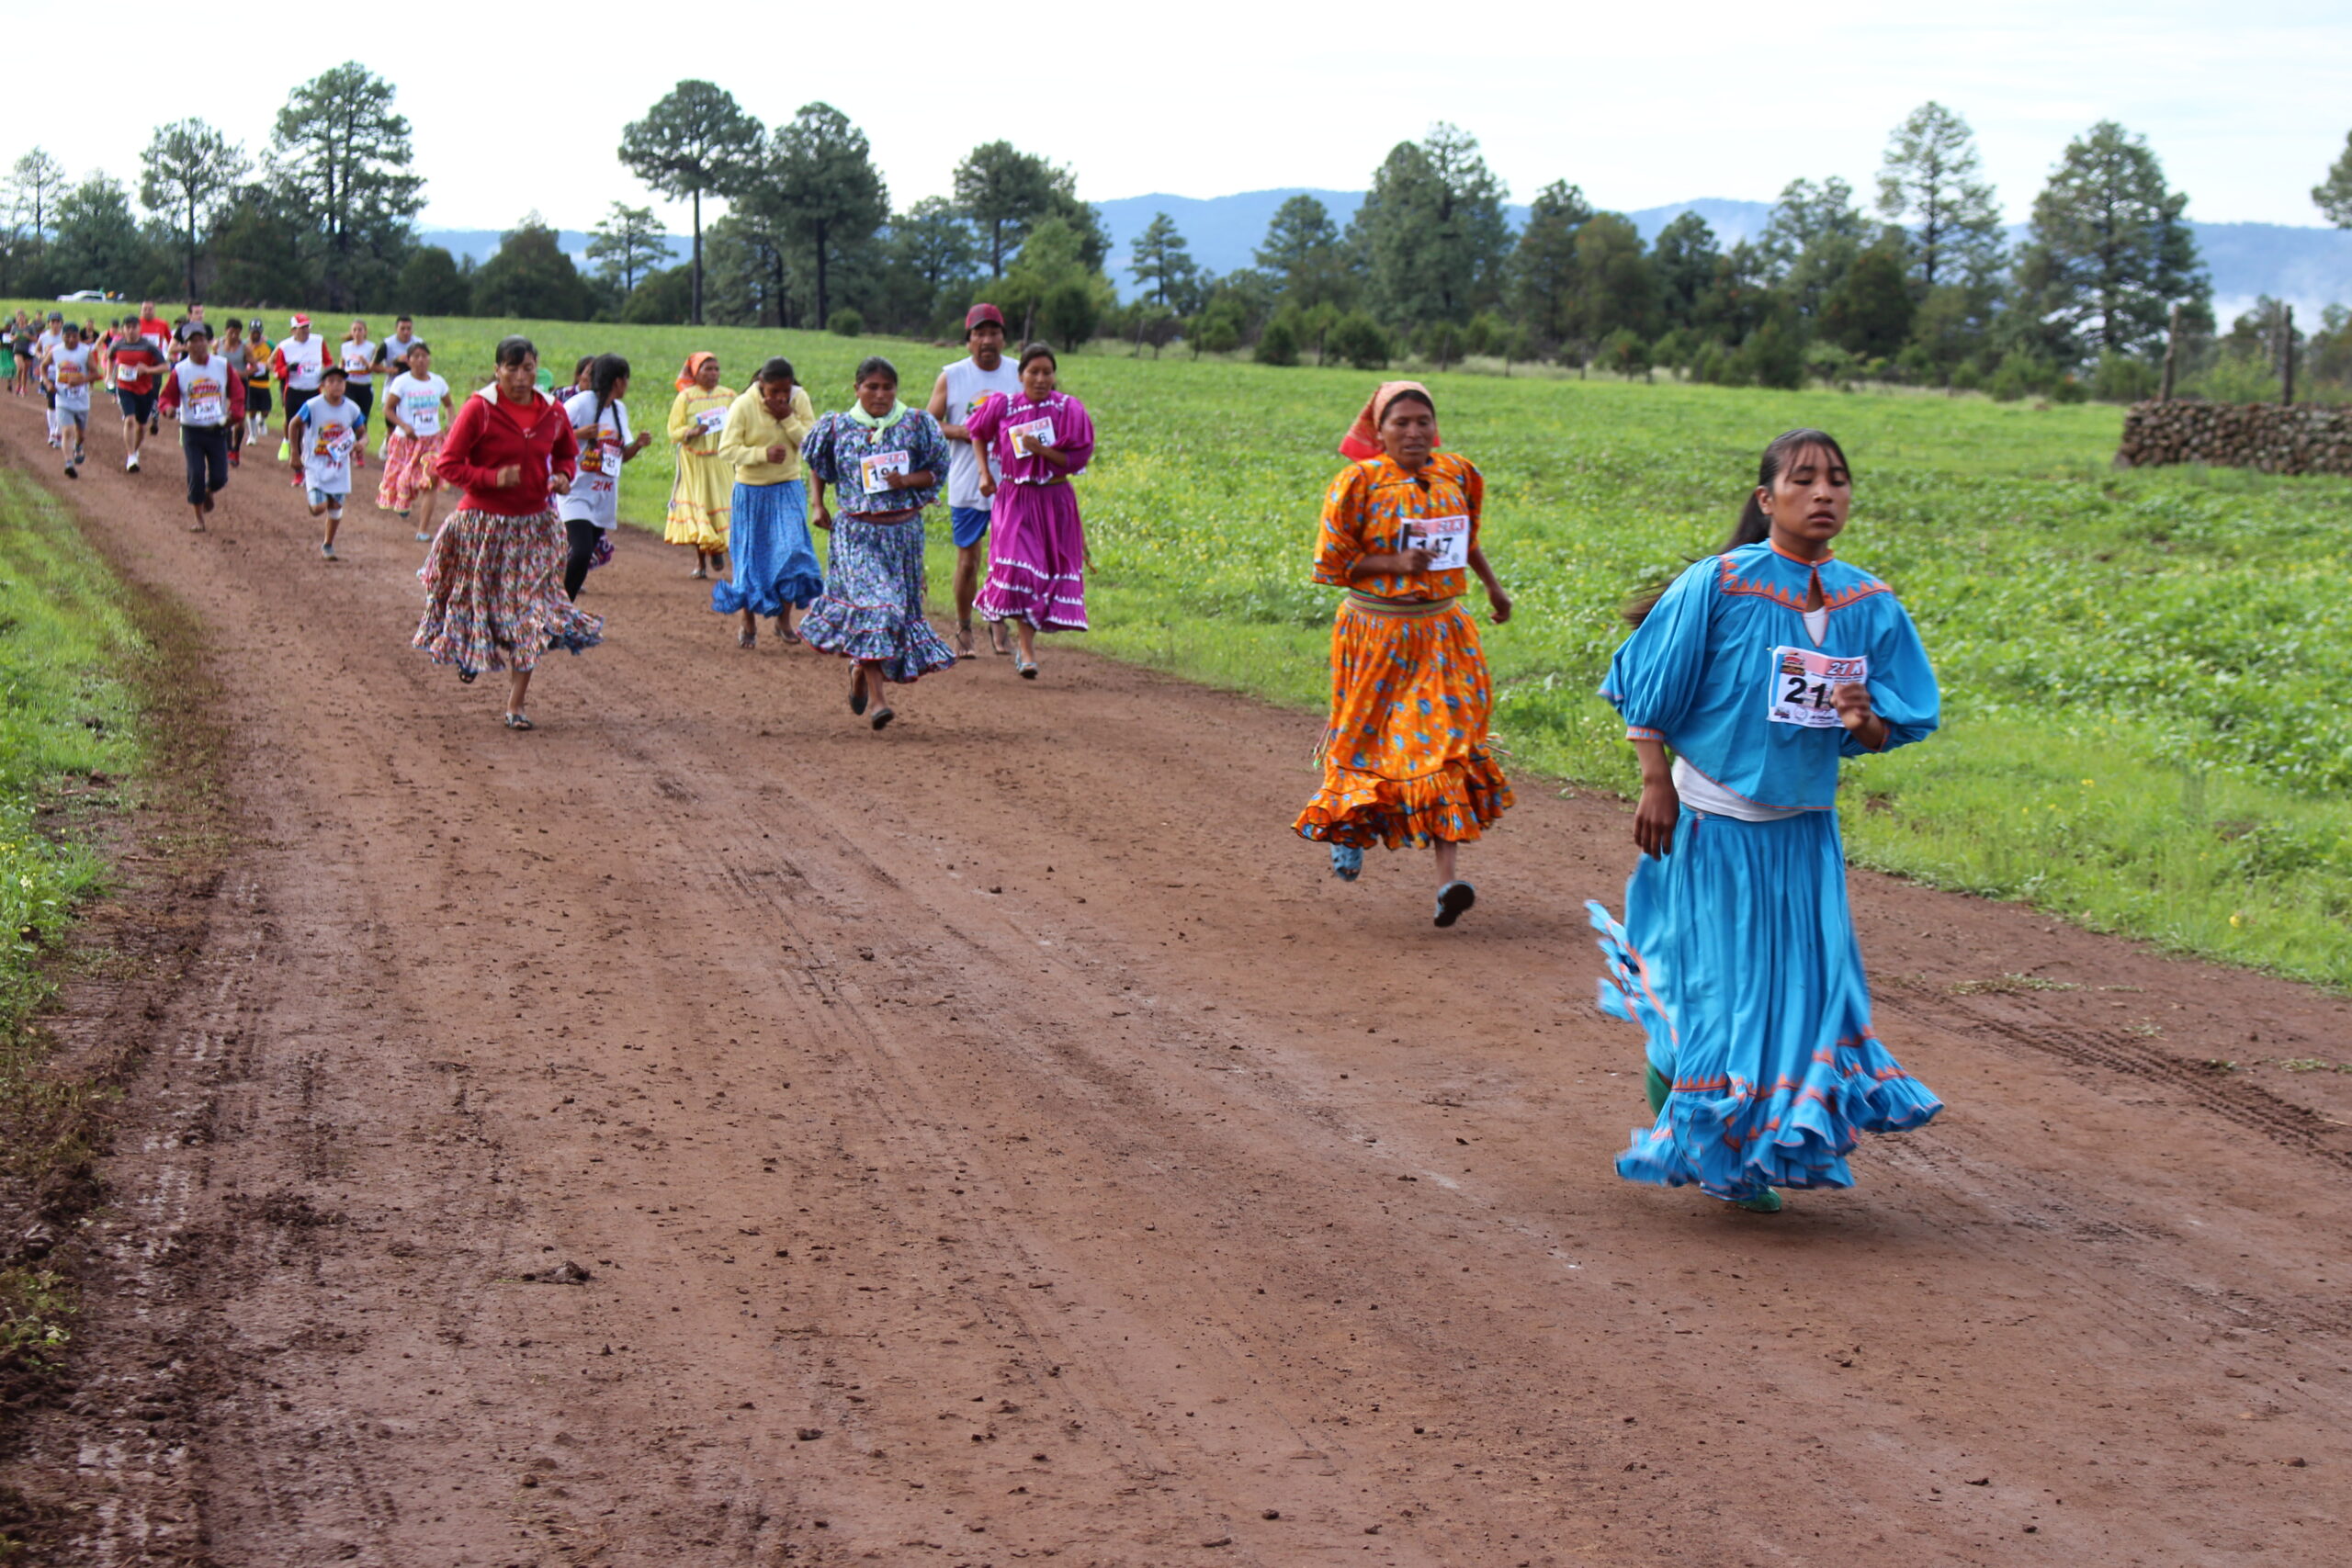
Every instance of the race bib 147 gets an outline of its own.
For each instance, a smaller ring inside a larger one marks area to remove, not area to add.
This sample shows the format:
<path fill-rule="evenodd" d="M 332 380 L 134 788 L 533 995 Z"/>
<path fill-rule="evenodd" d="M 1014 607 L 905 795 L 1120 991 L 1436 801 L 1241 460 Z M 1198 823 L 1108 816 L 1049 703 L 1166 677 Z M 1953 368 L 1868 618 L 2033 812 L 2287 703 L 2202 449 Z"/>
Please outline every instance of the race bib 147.
<path fill-rule="evenodd" d="M 1792 647 L 1775 648 L 1768 697 L 1770 721 L 1810 728 L 1832 728 L 1841 723 L 1834 708 L 1834 693 L 1838 686 L 1863 682 L 1867 679 L 1867 658 L 1841 657 Z"/>
<path fill-rule="evenodd" d="M 1430 570 L 1438 571 L 1466 569 L 1471 536 L 1470 520 L 1466 513 L 1407 520 L 1402 550 L 1429 550 L 1430 557 Z"/>

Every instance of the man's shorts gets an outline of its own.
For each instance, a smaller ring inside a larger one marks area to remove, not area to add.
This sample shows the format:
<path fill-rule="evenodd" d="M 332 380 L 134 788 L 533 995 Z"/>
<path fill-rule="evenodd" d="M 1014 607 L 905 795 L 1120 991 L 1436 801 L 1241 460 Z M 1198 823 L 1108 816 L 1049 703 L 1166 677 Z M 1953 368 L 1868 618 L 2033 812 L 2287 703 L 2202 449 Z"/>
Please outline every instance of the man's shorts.
<path fill-rule="evenodd" d="M 249 414 L 266 415 L 270 412 L 272 405 L 271 392 L 266 385 L 258 385 L 248 382 L 246 393 L 246 408 Z"/>
<path fill-rule="evenodd" d="M 950 516 L 953 542 L 959 548 L 968 548 L 987 540 L 992 513 L 989 508 L 950 507 Z"/>
<path fill-rule="evenodd" d="M 339 512 L 343 509 L 347 499 L 348 492 L 328 492 L 312 488 L 305 490 L 308 502 L 311 507 Z"/>
<path fill-rule="evenodd" d="M 157 394 L 153 389 L 141 393 L 118 388 L 115 396 L 123 418 L 143 424 L 151 418 L 154 411 Z"/>

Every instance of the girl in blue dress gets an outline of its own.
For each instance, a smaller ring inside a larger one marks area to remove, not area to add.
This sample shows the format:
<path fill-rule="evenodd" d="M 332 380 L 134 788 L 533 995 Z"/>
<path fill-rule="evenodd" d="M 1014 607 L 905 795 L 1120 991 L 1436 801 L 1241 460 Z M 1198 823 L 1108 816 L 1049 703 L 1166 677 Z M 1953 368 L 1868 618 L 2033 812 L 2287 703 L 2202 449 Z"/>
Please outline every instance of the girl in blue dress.
<path fill-rule="evenodd" d="M 1708 1194 L 1766 1213 L 1781 1207 L 1776 1188 L 1850 1187 L 1847 1159 L 1860 1131 L 1889 1133 L 1924 1125 L 1942 1106 L 1878 1042 L 1849 905 L 1835 798 L 1840 761 L 1923 739 L 1939 726 L 1938 685 L 1913 624 L 1888 585 L 1832 554 L 1851 502 L 1850 473 L 1838 443 L 1819 430 L 1792 430 L 1764 450 L 1757 486 L 1723 551 L 1694 563 L 1662 592 L 1628 608 L 1635 630 L 1614 656 L 1602 693 L 1623 715 L 1644 773 L 1634 837 L 1642 855 L 1627 886 L 1625 922 L 1589 903 L 1608 967 L 1600 1006 L 1646 1031 L 1653 1122 L 1616 1161 L 1621 1177 L 1671 1187 L 1695 1182 Z"/>

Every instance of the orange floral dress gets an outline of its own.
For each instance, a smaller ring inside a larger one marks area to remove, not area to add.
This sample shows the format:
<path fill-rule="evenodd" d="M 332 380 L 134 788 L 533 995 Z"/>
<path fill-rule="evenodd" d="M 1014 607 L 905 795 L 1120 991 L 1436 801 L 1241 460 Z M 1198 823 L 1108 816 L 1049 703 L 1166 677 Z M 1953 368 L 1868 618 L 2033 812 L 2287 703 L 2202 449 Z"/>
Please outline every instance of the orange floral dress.
<path fill-rule="evenodd" d="M 1323 784 L 1294 825 L 1307 839 L 1363 848 L 1474 840 L 1513 803 L 1508 782 L 1488 753 L 1492 688 L 1476 625 L 1459 604 L 1470 574 L 1463 569 L 1350 579 L 1349 569 L 1363 554 L 1398 552 L 1412 520 L 1467 515 L 1471 547 L 1477 546 L 1483 500 L 1483 476 L 1464 457 L 1439 451 L 1416 477 L 1385 456 L 1353 464 L 1336 477 L 1325 500 L 1314 581 L 1349 589 L 1334 620 L 1330 716 L 1319 750 Z"/>

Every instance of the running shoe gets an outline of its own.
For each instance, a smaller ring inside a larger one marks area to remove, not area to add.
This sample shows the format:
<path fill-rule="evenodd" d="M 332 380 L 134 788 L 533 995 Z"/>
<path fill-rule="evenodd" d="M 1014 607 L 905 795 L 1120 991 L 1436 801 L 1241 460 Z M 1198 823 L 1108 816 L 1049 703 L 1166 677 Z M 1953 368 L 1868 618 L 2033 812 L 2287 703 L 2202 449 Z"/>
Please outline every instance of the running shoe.
<path fill-rule="evenodd" d="M 1475 888 L 1467 882 L 1457 880 L 1445 884 L 1438 892 L 1433 924 L 1442 928 L 1451 927 L 1476 903 Z"/>
<path fill-rule="evenodd" d="M 241 453 L 237 450 L 232 449 L 228 456 L 229 467 L 233 468 L 241 468 Z"/>
<path fill-rule="evenodd" d="M 337 558 L 334 544 L 327 542 L 322 542 L 320 548 L 322 558 L 326 560 L 332 561 Z"/>
<path fill-rule="evenodd" d="M 126 455 L 124 465 L 124 472 L 129 473 L 139 472 L 140 467 L 137 453 Z"/>

